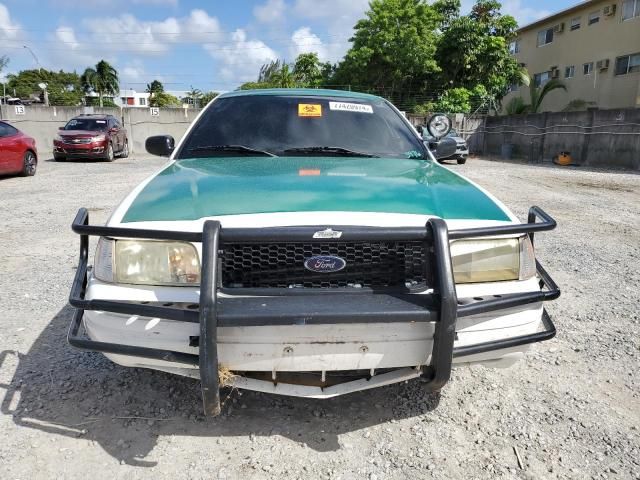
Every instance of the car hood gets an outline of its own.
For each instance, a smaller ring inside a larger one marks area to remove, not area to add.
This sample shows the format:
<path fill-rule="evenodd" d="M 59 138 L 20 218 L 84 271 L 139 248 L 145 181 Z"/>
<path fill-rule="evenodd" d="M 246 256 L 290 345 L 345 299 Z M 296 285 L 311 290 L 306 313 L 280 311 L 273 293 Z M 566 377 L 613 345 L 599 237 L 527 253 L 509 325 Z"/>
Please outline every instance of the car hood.
<path fill-rule="evenodd" d="M 130 222 L 194 220 L 207 217 L 260 213 L 330 211 L 353 212 L 378 212 L 429 215 L 449 219 L 469 219 L 510 221 L 508 214 L 480 189 L 465 179 L 431 161 L 386 158 L 302 157 L 236 157 L 187 159 L 173 162 L 149 181 L 130 202 L 121 221 Z"/>
<path fill-rule="evenodd" d="M 100 135 L 106 135 L 107 131 L 95 131 L 73 130 L 68 131 L 59 131 L 58 134 L 65 138 L 79 138 L 92 137 Z"/>

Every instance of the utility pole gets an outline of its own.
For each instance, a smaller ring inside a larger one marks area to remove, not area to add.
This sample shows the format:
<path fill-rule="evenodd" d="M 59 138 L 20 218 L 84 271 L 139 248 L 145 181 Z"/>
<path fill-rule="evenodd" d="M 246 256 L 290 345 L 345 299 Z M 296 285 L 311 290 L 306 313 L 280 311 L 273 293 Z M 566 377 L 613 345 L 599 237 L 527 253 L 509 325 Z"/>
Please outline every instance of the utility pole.
<path fill-rule="evenodd" d="M 39 84 L 40 88 L 42 88 L 44 93 L 44 100 L 45 106 L 49 107 L 49 101 L 48 97 L 47 84 L 43 82 Z M 39 72 L 40 74 L 42 71 L 42 66 L 39 61 L 38 58 L 30 47 L 26 45 L 22 46 L 29 51 L 33 57 L 35 61 L 38 66 Z"/>

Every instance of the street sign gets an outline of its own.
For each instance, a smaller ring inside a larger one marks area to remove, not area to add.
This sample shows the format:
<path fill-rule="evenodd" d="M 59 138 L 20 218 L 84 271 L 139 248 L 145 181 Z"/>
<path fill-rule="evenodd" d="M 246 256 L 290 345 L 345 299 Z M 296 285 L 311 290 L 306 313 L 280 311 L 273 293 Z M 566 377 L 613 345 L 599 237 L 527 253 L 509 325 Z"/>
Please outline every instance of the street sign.
<path fill-rule="evenodd" d="M 15 114 L 18 115 L 25 115 L 25 107 L 22 105 L 15 105 Z"/>
<path fill-rule="evenodd" d="M 159 116 L 160 112 L 158 107 L 151 107 L 150 110 L 150 115 L 153 116 Z"/>

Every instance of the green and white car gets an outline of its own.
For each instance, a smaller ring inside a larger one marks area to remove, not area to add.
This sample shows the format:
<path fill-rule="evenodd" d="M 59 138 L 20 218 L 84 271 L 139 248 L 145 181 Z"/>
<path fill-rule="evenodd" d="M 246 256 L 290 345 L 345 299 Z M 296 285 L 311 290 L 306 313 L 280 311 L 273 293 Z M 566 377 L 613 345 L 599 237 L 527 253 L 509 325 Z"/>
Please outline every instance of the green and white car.
<path fill-rule="evenodd" d="M 276 394 L 324 398 L 422 377 L 426 391 L 438 391 L 448 382 L 452 366 L 473 363 L 505 367 L 518 360 L 532 343 L 552 338 L 556 331 L 542 304 L 559 296 L 558 288 L 534 257 L 533 232 L 553 229 L 556 223 L 543 210 L 532 206 L 527 223 L 522 223 L 489 192 L 439 164 L 419 134 L 392 104 L 376 96 L 340 91 L 281 89 L 224 93 L 208 105 L 177 144 L 167 135 L 147 139 L 148 152 L 170 157 L 168 164 L 133 190 L 114 211 L 106 226 L 90 226 L 86 209 L 80 209 L 72 227 L 81 237 L 80 261 L 69 301 L 76 309 L 68 340 L 75 347 L 102 352 L 119 365 L 156 369 L 201 379 L 205 411 L 210 416 L 219 413 L 219 388 L 224 385 Z M 451 124 L 440 114 L 428 124 L 433 137 L 445 137 Z M 99 237 L 93 268 L 88 267 L 89 236 Z M 435 156 L 450 156 L 446 141 L 440 141 Z"/>

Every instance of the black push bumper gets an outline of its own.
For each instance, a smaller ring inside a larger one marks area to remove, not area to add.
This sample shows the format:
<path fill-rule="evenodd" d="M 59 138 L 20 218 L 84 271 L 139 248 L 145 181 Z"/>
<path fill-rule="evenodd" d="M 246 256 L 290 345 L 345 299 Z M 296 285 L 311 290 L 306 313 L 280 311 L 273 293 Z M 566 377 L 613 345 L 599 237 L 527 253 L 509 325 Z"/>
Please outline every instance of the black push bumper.
<path fill-rule="evenodd" d="M 449 381 L 453 358 L 519 346 L 554 338 L 556 330 L 545 310 L 543 318 L 544 330 L 533 334 L 463 347 L 454 348 L 457 318 L 556 299 L 560 294 L 558 287 L 541 265 L 537 263 L 540 290 L 529 292 L 468 299 L 457 299 L 448 241 L 455 239 L 501 235 L 528 234 L 533 242 L 534 233 L 554 229 L 557 223 L 539 207 L 531 207 L 527 224 L 476 228 L 450 231 L 442 219 L 430 219 L 424 228 L 339 227 L 343 234 L 340 241 L 419 240 L 425 242 L 425 263 L 433 267 L 433 294 L 386 293 L 356 289 L 319 292 L 313 289 L 273 290 L 272 295 L 258 297 L 218 297 L 218 254 L 225 242 L 308 242 L 316 231 L 327 227 L 281 227 L 254 229 L 222 229 L 218 221 L 205 221 L 202 232 L 184 232 L 96 226 L 90 226 L 86 208 L 79 210 L 71 228 L 81 236 L 79 264 L 70 293 L 70 304 L 76 308 L 68 335 L 69 344 L 80 349 L 161 360 L 199 367 L 205 415 L 217 415 L 220 411 L 217 348 L 217 326 L 246 326 L 355 323 L 435 322 L 431 364 L 423 369 L 427 390 L 437 391 Z M 84 298 L 87 284 L 89 236 L 183 241 L 203 243 L 199 309 Z M 79 335 L 85 310 L 96 310 L 200 324 L 199 355 L 141 347 L 93 341 Z M 268 293 L 238 289 L 242 295 Z"/>

